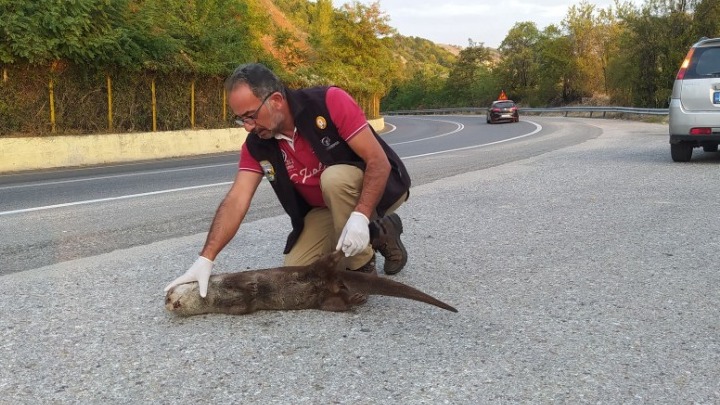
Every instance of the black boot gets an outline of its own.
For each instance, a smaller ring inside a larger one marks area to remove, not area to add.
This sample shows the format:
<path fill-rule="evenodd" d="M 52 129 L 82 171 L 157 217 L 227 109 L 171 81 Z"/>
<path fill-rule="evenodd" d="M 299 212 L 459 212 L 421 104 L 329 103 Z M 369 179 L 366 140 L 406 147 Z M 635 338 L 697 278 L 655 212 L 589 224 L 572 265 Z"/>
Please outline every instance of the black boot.
<path fill-rule="evenodd" d="M 385 259 L 384 266 L 384 273 L 390 275 L 396 274 L 401 271 L 407 262 L 407 252 L 400 238 L 403 231 L 402 221 L 398 215 L 393 213 L 370 223 L 370 234 L 371 244 L 374 249 L 382 254 Z"/>

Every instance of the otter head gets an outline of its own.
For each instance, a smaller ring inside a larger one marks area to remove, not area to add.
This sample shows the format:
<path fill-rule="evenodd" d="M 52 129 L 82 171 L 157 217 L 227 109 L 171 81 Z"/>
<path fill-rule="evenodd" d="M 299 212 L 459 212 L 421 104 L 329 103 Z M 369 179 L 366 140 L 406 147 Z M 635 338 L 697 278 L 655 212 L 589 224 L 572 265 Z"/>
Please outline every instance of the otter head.
<path fill-rule="evenodd" d="M 192 283 L 182 284 L 172 288 L 167 292 L 165 300 L 165 309 L 171 312 L 182 312 L 196 308 L 202 304 L 202 299 L 199 294 L 199 289 L 197 281 Z"/>

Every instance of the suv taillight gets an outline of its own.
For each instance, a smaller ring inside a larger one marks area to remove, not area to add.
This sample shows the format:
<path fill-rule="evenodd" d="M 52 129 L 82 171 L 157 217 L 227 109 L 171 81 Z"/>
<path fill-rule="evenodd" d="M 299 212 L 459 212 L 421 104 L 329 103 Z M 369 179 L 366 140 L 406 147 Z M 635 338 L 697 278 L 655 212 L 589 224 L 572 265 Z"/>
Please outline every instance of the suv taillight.
<path fill-rule="evenodd" d="M 711 135 L 712 133 L 712 128 L 702 127 L 698 127 L 694 128 L 690 128 L 690 135 Z"/>
<path fill-rule="evenodd" d="M 687 69 L 690 63 L 695 48 L 691 48 L 687 54 L 677 74 L 676 79 L 677 80 L 682 80 L 684 77 Z"/>

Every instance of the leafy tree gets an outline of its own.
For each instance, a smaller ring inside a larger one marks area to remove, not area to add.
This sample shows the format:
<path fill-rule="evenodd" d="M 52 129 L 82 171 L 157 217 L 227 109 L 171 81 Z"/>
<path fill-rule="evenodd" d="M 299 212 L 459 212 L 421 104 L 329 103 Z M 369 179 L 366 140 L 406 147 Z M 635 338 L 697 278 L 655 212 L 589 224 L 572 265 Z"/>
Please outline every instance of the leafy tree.
<path fill-rule="evenodd" d="M 21 60 L 36 65 L 44 65 L 63 59 L 82 64 L 111 60 L 116 52 L 120 52 L 117 27 L 123 22 L 117 18 L 128 4 L 127 0 L 110 1 L 98 0 L 84 0 L 68 1 L 54 0 L 42 2 L 35 2 L 19 0 L 5 0 L 0 5 L 0 29 L 3 39 L 0 49 L 0 58 L 6 63 Z"/>
<path fill-rule="evenodd" d="M 711 38 L 720 37 L 720 2 L 716 0 L 700 0 L 695 9 L 693 20 L 694 33 L 696 38 L 705 37 Z"/>
<path fill-rule="evenodd" d="M 314 46 L 317 49 L 321 51 L 328 50 L 332 45 L 332 39 L 333 35 L 332 28 L 332 22 L 335 16 L 335 12 L 331 0 L 317 0 L 314 7 L 311 11 L 308 20 L 312 22 L 309 26 L 310 41 Z"/>
<path fill-rule="evenodd" d="M 402 62 L 402 77 L 393 84 L 389 92 L 382 100 L 383 110 L 387 111 L 417 108 L 426 108 L 441 107 L 449 105 L 450 101 L 448 96 L 452 94 L 445 87 L 451 69 L 455 63 L 457 57 L 445 49 L 426 39 L 415 37 L 407 37 L 397 34 L 392 37 L 392 51 L 396 59 Z"/>
<path fill-rule="evenodd" d="M 697 2 L 697 0 L 645 0 L 645 4 L 642 6 L 645 12 L 658 16 L 663 16 L 672 13 L 689 13 Z"/>
<path fill-rule="evenodd" d="M 495 98 L 496 91 L 492 77 L 490 67 L 492 63 L 491 54 L 488 48 L 484 47 L 483 43 L 476 43 L 469 39 L 469 46 L 460 51 L 457 61 L 450 71 L 446 87 L 449 94 L 453 95 L 454 100 L 448 100 L 454 104 L 458 104 L 468 106 L 482 106 L 486 105 Z"/>
<path fill-rule="evenodd" d="M 260 24 L 260 18 L 249 3 L 236 0 L 199 0 L 187 1 L 165 0 L 147 0 L 143 11 L 149 15 L 154 24 L 151 31 L 160 33 L 161 41 L 167 45 L 158 53 L 150 64 L 150 69 L 183 71 L 192 73 L 213 75 L 226 74 L 240 62 L 253 60 L 261 51 L 258 38 L 253 35 L 254 27 Z"/>
<path fill-rule="evenodd" d="M 399 60 L 401 68 L 401 75 L 399 82 L 416 76 L 418 72 L 425 76 L 436 76 L 444 80 L 447 79 L 450 70 L 457 60 L 457 56 L 453 54 L 448 50 L 426 39 L 415 37 L 406 37 L 398 34 L 394 34 L 389 45 L 393 54 L 395 59 Z"/>
<path fill-rule="evenodd" d="M 630 2 L 622 3 L 618 0 L 616 0 L 615 7 L 610 6 L 606 9 L 600 10 L 596 20 L 598 33 L 597 38 L 599 42 L 598 48 L 602 71 L 602 92 L 609 95 L 609 66 L 613 57 L 623 51 L 620 47 L 620 39 L 622 34 L 627 28 L 626 19 L 634 15 L 636 11 L 633 5 Z"/>
<path fill-rule="evenodd" d="M 537 44 L 538 56 L 538 72 L 537 76 L 538 86 L 537 90 L 531 98 L 530 102 L 541 106 L 565 104 L 576 100 L 580 95 L 580 89 L 575 87 L 578 82 L 579 71 L 576 60 L 573 55 L 573 44 L 570 38 L 562 34 L 561 30 L 556 26 L 550 24 L 541 34 Z"/>
<path fill-rule="evenodd" d="M 602 49 L 603 41 L 600 35 L 601 31 L 595 17 L 595 6 L 586 2 L 582 2 L 578 5 L 571 6 L 566 17 L 562 23 L 566 30 L 573 46 L 572 53 L 575 59 L 579 73 L 575 87 L 580 90 L 582 96 L 591 96 L 594 89 L 603 89 L 605 86 L 604 82 Z"/>
<path fill-rule="evenodd" d="M 305 72 L 306 76 L 318 77 L 347 88 L 357 99 L 371 117 L 379 114 L 379 98 L 386 93 L 394 81 L 400 77 L 400 65 L 392 53 L 392 35 L 396 32 L 388 23 L 389 17 L 381 10 L 378 2 L 367 5 L 356 2 L 342 6 L 341 10 L 336 10 L 332 22 L 332 30 L 334 34 L 327 48 L 317 49 L 317 63 Z"/>
<path fill-rule="evenodd" d="M 691 38 L 692 34 L 691 16 L 687 13 L 678 11 L 664 12 L 665 8 L 658 8 L 656 3 L 643 9 L 638 15 L 627 20 L 628 30 L 622 35 L 621 46 L 623 52 L 613 60 L 611 85 L 614 89 L 615 94 L 626 93 L 625 98 L 633 105 L 648 107 L 662 107 L 667 105 L 675 75 L 689 46 L 694 42 Z M 674 4 L 676 11 L 679 4 Z"/>
<path fill-rule="evenodd" d="M 517 101 L 524 99 L 533 89 L 537 81 L 537 61 L 535 51 L 540 34 L 534 22 L 519 22 L 512 27 L 500 45 L 499 50 L 502 55 L 501 62 L 496 70 L 502 87 Z"/>
<path fill-rule="evenodd" d="M 447 106 L 447 100 L 442 98 L 446 79 L 433 75 L 429 75 L 422 71 L 416 71 L 413 77 L 406 80 L 400 85 L 394 86 L 383 100 L 383 110 L 387 111 L 409 109 L 442 107 Z"/>

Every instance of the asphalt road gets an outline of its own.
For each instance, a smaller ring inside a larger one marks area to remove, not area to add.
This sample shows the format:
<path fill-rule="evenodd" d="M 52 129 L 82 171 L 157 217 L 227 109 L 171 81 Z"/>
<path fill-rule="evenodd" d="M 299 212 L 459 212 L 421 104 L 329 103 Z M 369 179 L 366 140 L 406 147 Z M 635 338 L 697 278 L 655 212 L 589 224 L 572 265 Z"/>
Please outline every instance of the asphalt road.
<path fill-rule="evenodd" d="M 393 279 L 415 286 L 459 308 L 456 314 L 412 301 L 372 296 L 366 305 L 345 314 L 316 311 L 261 312 L 246 316 L 217 315 L 178 319 L 164 312 L 162 287 L 193 261 L 205 233 L 181 236 L 2 276 L 0 286 L 0 402 L 15 403 L 308 403 L 377 404 L 572 403 L 720 403 L 719 276 L 715 259 L 720 248 L 720 225 L 712 217 L 720 208 L 717 177 L 720 155 L 698 152 L 690 164 L 671 163 L 665 125 L 606 120 L 537 118 L 548 132 L 508 142 L 406 160 L 416 180 L 409 202 L 400 208 L 410 259 L 407 268 Z M 281 263 L 278 251 L 288 225 L 284 216 L 273 215 L 248 222 L 218 261 L 220 271 L 265 267 Z"/>
<path fill-rule="evenodd" d="M 81 169 L 57 170 L 0 177 L 0 229 L 9 230 L 0 237 L 0 275 L 20 271 L 168 239 L 207 231 L 216 208 L 229 187 L 237 169 L 237 154 Z M 456 117 L 388 117 L 387 132 L 383 136 L 409 164 L 415 185 L 493 164 L 503 163 L 582 141 L 600 133 L 591 129 L 578 136 L 558 136 L 558 128 L 549 123 L 547 128 L 531 122 L 487 126 L 483 117 L 460 116 Z M 247 219 L 254 220 L 282 214 L 282 210 L 267 184 L 262 184 Z M 521 154 L 504 147 L 488 158 L 485 149 L 511 141 L 526 148 Z M 450 159 L 445 156 L 467 156 Z"/>

